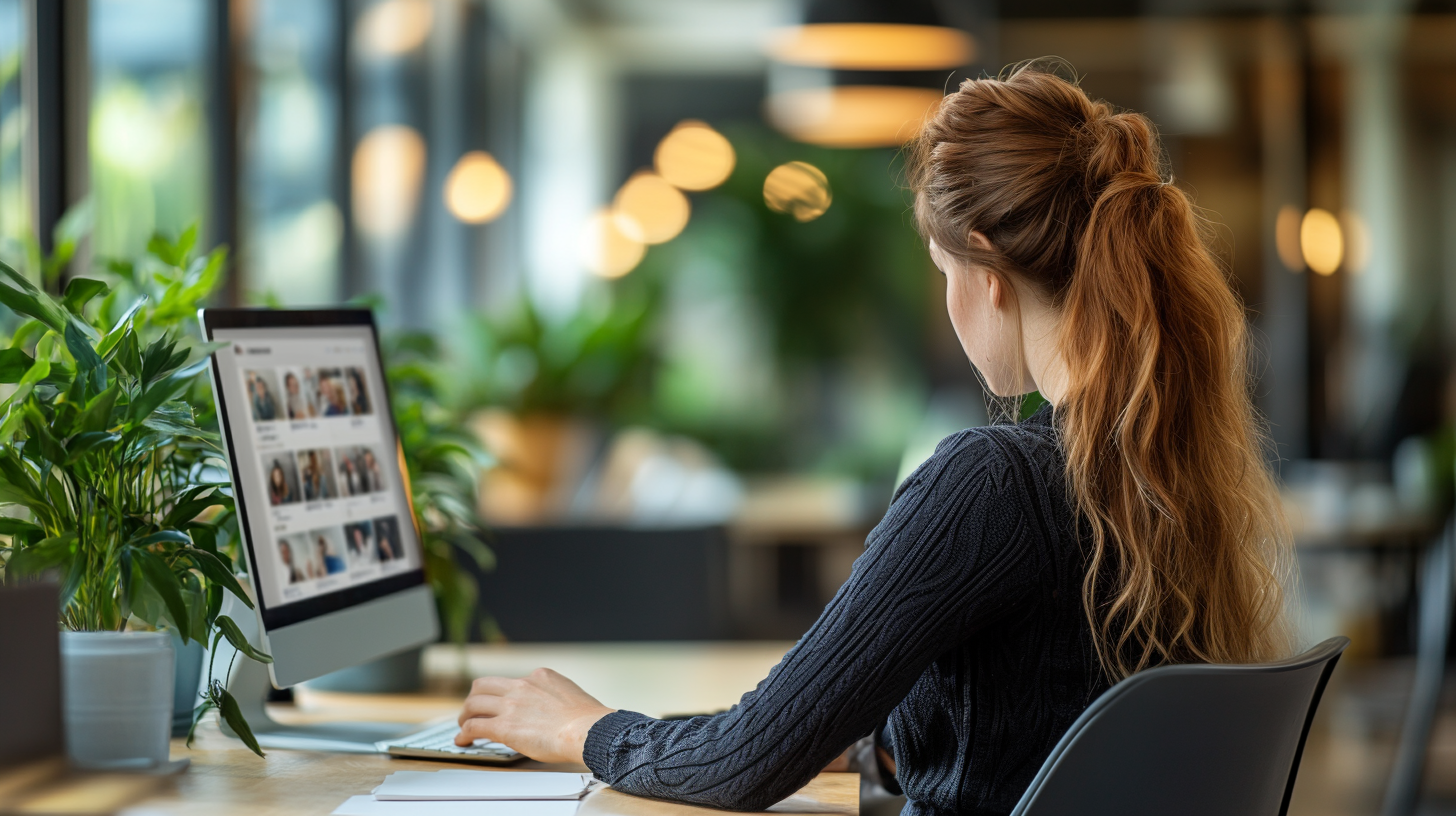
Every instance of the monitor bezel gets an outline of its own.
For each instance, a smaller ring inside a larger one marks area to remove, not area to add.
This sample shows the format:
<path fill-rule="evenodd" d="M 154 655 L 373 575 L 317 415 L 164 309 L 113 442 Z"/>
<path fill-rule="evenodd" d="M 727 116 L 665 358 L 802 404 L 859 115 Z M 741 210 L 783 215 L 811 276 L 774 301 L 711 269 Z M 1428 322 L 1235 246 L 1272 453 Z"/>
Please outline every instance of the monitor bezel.
<path fill-rule="evenodd" d="M 421 567 L 367 583 L 277 606 L 269 606 L 260 587 L 254 586 L 254 599 L 264 630 L 276 630 L 406 591 L 426 583 L 423 567 L 423 538 L 415 521 L 407 474 L 401 473 L 398 483 L 404 491 L 408 516 L 421 552 Z M 369 309 L 315 309 L 207 308 L 199 310 L 199 323 L 208 342 L 214 342 L 214 329 L 247 329 L 341 327 L 368 327 L 380 372 L 386 371 L 373 314 Z M 217 356 L 215 351 L 210 357 L 214 399 L 233 483 L 233 498 L 251 576 L 259 575 L 258 554 L 254 545 L 231 426 Z M 382 414 L 399 448 L 400 436 L 394 420 L 388 377 L 381 377 L 384 404 Z M 395 458 L 395 468 L 403 470 L 403 457 Z"/>

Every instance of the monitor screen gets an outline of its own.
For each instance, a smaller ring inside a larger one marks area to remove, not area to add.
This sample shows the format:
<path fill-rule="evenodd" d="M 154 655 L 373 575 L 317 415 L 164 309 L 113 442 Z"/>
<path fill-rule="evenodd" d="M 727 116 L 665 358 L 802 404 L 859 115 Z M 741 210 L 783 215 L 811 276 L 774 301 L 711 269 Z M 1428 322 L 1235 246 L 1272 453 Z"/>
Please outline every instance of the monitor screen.
<path fill-rule="evenodd" d="M 271 630 L 423 583 L 421 546 L 412 520 L 373 324 L 223 327 L 207 320 L 210 339 L 231 344 L 215 352 L 214 369 L 220 416 L 231 459 L 238 510 L 265 626 Z M 276 312 L 272 320 L 285 319 L 289 312 Z"/>

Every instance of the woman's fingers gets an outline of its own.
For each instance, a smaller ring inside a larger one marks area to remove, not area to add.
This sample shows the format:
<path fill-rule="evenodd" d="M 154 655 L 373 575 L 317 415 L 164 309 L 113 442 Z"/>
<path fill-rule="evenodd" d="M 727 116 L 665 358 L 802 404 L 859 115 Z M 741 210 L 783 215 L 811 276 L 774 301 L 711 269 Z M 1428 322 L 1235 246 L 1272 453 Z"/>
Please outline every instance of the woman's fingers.
<path fill-rule="evenodd" d="M 477 678 L 472 684 L 471 695 L 486 694 L 501 696 L 521 685 L 520 679 L 490 676 Z"/>
<path fill-rule="evenodd" d="M 463 747 L 471 745 L 475 740 L 484 739 L 492 741 L 500 741 L 496 738 L 492 718 L 472 718 L 461 721 L 461 730 L 454 740 L 456 744 Z"/>
<path fill-rule="evenodd" d="M 493 717 L 499 715 L 502 709 L 501 698 L 493 695 L 472 695 L 465 700 L 462 712 L 457 721 L 463 726 L 466 720 L 477 717 Z"/>

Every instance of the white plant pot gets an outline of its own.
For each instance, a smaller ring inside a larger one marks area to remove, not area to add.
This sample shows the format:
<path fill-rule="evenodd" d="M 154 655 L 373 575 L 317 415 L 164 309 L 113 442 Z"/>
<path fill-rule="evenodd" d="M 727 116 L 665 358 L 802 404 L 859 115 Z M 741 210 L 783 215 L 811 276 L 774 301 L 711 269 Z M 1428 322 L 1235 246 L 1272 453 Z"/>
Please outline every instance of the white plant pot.
<path fill-rule="evenodd" d="M 161 768 L 168 763 L 175 679 L 174 654 L 168 633 L 160 632 L 65 632 L 61 634 L 65 738 L 70 758 L 75 766 L 91 769 L 136 769 Z"/>

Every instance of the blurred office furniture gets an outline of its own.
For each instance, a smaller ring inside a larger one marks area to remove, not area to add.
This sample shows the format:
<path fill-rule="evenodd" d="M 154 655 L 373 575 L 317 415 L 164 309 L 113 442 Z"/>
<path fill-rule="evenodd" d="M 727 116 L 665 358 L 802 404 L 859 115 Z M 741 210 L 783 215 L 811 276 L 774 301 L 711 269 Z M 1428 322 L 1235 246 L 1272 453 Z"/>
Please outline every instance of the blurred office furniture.
<path fill-rule="evenodd" d="M 1419 605 L 1416 670 L 1395 759 L 1386 791 L 1383 813 L 1387 816 L 1408 816 L 1416 811 L 1444 676 L 1453 604 L 1453 571 L 1456 567 L 1456 517 L 1453 517 L 1439 537 L 1427 548 L 1423 560 L 1423 571 Z"/>
<path fill-rule="evenodd" d="M 462 662 L 469 675 L 498 674 L 518 676 L 538 666 L 552 666 L 612 705 L 658 716 L 686 711 L 710 711 L 725 708 L 754 686 L 792 644 L 594 644 L 529 646 L 473 644 L 462 650 L 446 643 L 427 647 L 425 662 L 431 694 L 365 695 L 298 689 L 296 705 L 270 707 L 270 714 L 282 722 L 297 723 L 366 718 L 415 723 L 458 714 L 465 687 L 457 685 Z M 192 766 L 172 787 L 141 803 L 138 811 L 166 813 L 253 814 L 264 812 L 281 816 L 329 813 L 349 796 L 368 792 L 390 773 L 403 770 L 435 771 L 463 765 L 373 756 L 279 751 L 260 761 L 238 741 L 224 736 L 209 717 L 191 750 L 175 739 L 173 751 L 191 757 Z M 858 775 L 825 773 L 774 810 L 823 816 L 858 816 Z M 702 809 L 629 796 L 607 789 L 588 795 L 578 812 L 578 816 L 688 816 Z M 514 769 L 583 770 L 582 766 L 553 766 L 527 761 Z"/>
<path fill-rule="evenodd" d="M 0 668 L 0 757 L 0 768 L 64 753 L 60 691 L 60 637 L 57 624 L 58 586 L 53 583 L 25 583 L 0 586 Z"/>
<path fill-rule="evenodd" d="M 1296 657 L 1265 665 L 1175 665 L 1153 668 L 1128 677 L 1097 699 L 1064 735 L 1015 808 L 1011 816 L 1052 816 L 1098 814 L 1149 816 L 1166 814 L 1274 816 L 1286 814 L 1304 745 L 1322 693 L 1348 639 L 1337 636 Z"/>
<path fill-rule="evenodd" d="M 495 571 L 479 574 L 481 604 L 494 618 L 505 638 L 514 641 L 623 641 L 712 640 L 730 637 L 727 594 L 728 539 L 723 527 L 651 528 L 593 526 L 493 527 L 488 542 L 498 559 Z"/>
<path fill-rule="evenodd" d="M 1307 594 L 1329 566 L 1332 558 L 1358 568 L 1365 559 L 1361 572 L 1372 585 L 1394 576 L 1403 590 L 1396 598 L 1345 586 L 1336 595 L 1348 596 L 1346 602 L 1374 606 L 1379 617 L 1378 626 L 1353 649 L 1368 655 L 1402 653 L 1409 647 L 1416 653 L 1416 669 L 1381 812 L 1388 816 L 1411 816 L 1417 807 L 1443 680 L 1453 601 L 1453 572 L 1456 568 L 1456 518 L 1437 536 L 1437 520 L 1428 503 L 1412 499 L 1411 490 L 1402 488 L 1398 465 L 1392 484 L 1379 462 L 1293 462 L 1285 489 L 1285 507 L 1294 532 Z M 1370 629 L 1351 619 L 1340 623 L 1355 630 Z M 1416 633 L 1412 644 L 1408 632 Z"/>

